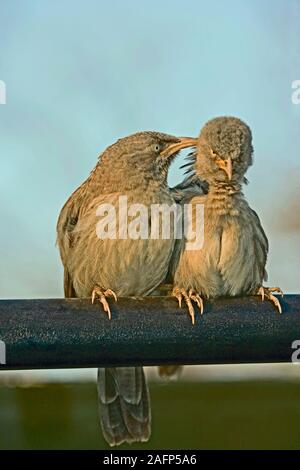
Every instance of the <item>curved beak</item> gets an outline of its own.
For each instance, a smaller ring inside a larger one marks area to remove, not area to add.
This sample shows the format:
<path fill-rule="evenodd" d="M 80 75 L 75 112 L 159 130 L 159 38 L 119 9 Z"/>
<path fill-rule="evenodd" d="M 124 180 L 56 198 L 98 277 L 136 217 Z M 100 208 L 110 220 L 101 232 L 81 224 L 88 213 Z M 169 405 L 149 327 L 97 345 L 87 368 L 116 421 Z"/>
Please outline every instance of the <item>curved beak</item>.
<path fill-rule="evenodd" d="M 221 159 L 217 160 L 217 165 L 227 174 L 229 182 L 232 178 L 232 161 L 230 157 L 229 158 L 225 160 Z"/>
<path fill-rule="evenodd" d="M 176 143 L 171 143 L 161 152 L 161 156 L 168 157 L 169 157 L 180 151 L 182 149 L 192 147 L 196 147 L 197 145 L 198 140 L 197 138 L 185 137 L 180 137 Z"/>

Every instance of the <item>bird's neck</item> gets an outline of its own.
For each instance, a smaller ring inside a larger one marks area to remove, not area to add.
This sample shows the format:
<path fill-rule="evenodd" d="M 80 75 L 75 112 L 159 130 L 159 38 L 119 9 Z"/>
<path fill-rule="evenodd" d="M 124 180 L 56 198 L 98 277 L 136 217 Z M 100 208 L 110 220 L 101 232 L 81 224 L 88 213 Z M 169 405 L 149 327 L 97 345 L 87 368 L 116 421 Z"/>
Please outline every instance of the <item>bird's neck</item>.
<path fill-rule="evenodd" d="M 231 195 L 239 193 L 243 192 L 242 191 L 242 185 L 238 182 L 220 181 L 217 181 L 208 183 L 209 185 L 209 193 L 217 193 Z"/>
<path fill-rule="evenodd" d="M 135 169 L 135 171 L 121 172 L 114 172 L 111 168 L 107 168 L 103 165 L 97 165 L 91 174 L 87 181 L 88 185 L 94 188 L 99 188 L 102 194 L 119 192 L 120 194 L 137 193 L 145 196 L 150 193 L 154 193 L 168 189 L 166 177 L 155 178 L 154 175 L 144 172 L 138 170 L 140 169 Z"/>
<path fill-rule="evenodd" d="M 239 206 L 238 202 L 242 200 L 244 196 L 242 192 L 242 188 L 240 183 L 231 182 L 216 182 L 210 185 L 209 183 L 209 188 L 207 196 L 206 208 L 213 211 L 214 214 L 219 215 L 224 215 L 235 216 L 239 215 Z"/>

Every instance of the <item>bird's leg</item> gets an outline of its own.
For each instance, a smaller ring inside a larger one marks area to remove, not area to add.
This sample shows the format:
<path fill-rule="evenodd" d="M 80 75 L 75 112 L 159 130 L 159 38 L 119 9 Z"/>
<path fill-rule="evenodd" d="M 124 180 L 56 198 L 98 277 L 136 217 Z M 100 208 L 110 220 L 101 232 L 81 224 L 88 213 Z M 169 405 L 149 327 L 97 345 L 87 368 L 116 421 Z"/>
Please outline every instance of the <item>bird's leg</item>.
<path fill-rule="evenodd" d="M 110 297 L 110 296 L 114 297 L 115 301 L 117 301 L 117 297 L 115 293 L 115 292 L 110 289 L 108 289 L 104 290 L 97 286 L 95 286 L 92 292 L 92 304 L 94 304 L 95 300 L 99 298 L 99 302 L 103 305 L 103 308 L 109 319 L 111 319 L 111 313 L 110 309 L 109 304 L 106 299 L 106 297 Z"/>
<path fill-rule="evenodd" d="M 179 305 L 180 309 L 182 305 L 182 300 L 183 298 L 188 308 L 188 311 L 193 325 L 195 322 L 195 312 L 194 307 L 192 301 L 196 303 L 200 310 L 201 316 L 203 313 L 203 301 L 199 294 L 195 293 L 194 290 L 190 289 L 188 293 L 185 288 L 174 287 L 171 295 L 176 298 L 177 298 Z"/>
<path fill-rule="evenodd" d="M 177 365 L 162 365 L 164 366 L 159 366 L 158 369 L 159 376 L 163 379 L 168 380 L 172 378 L 178 378 L 182 370 L 183 366 Z"/>
<path fill-rule="evenodd" d="M 265 287 L 261 286 L 256 293 L 256 295 L 260 295 L 263 302 L 266 299 L 273 303 L 278 310 L 281 315 L 282 311 L 281 305 L 278 298 L 273 295 L 273 292 L 279 293 L 283 298 L 283 293 L 281 289 L 278 287 L 271 288 Z"/>

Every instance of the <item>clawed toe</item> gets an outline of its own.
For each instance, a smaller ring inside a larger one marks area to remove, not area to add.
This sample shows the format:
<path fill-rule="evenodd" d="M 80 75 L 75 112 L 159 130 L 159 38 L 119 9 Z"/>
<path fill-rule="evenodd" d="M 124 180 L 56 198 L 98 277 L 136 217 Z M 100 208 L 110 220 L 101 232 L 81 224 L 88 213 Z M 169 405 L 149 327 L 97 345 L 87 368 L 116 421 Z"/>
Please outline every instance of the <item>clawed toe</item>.
<path fill-rule="evenodd" d="M 189 294 L 190 298 L 195 302 L 196 302 L 200 310 L 200 314 L 202 315 L 204 311 L 204 307 L 203 300 L 200 296 L 199 294 L 195 293 L 191 290 L 190 289 Z"/>
<path fill-rule="evenodd" d="M 282 311 L 282 308 L 279 299 L 273 295 L 273 293 L 277 293 L 281 295 L 282 298 L 284 294 L 283 294 L 282 290 L 278 287 L 270 288 L 266 287 L 260 287 L 256 295 L 260 295 L 263 302 L 266 299 L 273 303 L 276 308 L 281 315 Z"/>
<path fill-rule="evenodd" d="M 196 303 L 200 311 L 201 316 L 202 315 L 204 310 L 203 301 L 199 294 L 195 293 L 191 288 L 187 293 L 186 289 L 175 287 L 172 292 L 172 296 L 176 298 L 178 302 L 180 309 L 182 306 L 182 300 L 183 298 L 188 308 L 189 315 L 191 318 L 192 324 L 195 324 L 195 312 L 194 307 L 192 301 Z"/>
<path fill-rule="evenodd" d="M 92 305 L 98 297 L 100 303 L 102 304 L 104 311 L 107 315 L 110 320 L 111 318 L 111 312 L 109 304 L 106 298 L 111 296 L 114 297 L 115 301 L 117 301 L 117 297 L 115 293 L 115 292 L 110 289 L 103 290 L 97 286 L 93 289 L 92 294 Z"/>

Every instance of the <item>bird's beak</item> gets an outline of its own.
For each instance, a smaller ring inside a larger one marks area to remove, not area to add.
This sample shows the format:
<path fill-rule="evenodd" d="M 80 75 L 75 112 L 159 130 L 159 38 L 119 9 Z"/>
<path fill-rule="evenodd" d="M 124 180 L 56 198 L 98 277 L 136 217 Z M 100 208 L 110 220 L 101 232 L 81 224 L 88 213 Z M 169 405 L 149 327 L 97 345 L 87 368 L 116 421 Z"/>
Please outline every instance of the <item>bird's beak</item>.
<path fill-rule="evenodd" d="M 230 182 L 232 178 L 232 161 L 230 157 L 229 158 L 225 160 L 221 159 L 217 160 L 217 164 L 227 175 Z"/>
<path fill-rule="evenodd" d="M 194 147 L 197 145 L 198 139 L 196 138 L 186 137 L 182 137 L 178 139 L 178 142 L 174 143 L 172 143 L 169 145 L 161 152 L 161 156 L 165 157 L 169 157 L 180 151 L 182 149 L 190 147 Z"/>

